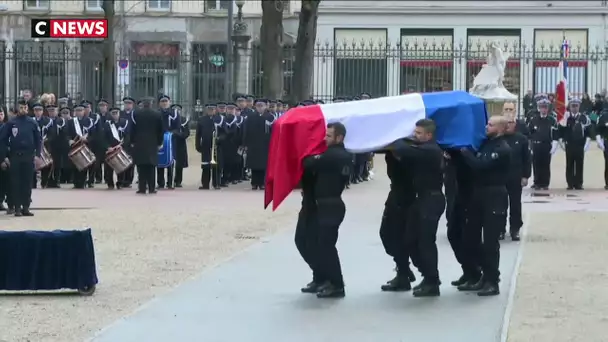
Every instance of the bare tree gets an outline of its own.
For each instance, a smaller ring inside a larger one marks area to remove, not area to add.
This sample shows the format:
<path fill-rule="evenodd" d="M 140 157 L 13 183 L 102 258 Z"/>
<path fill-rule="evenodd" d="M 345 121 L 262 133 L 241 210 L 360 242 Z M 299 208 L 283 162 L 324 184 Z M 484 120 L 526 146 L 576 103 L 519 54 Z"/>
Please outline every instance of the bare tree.
<path fill-rule="evenodd" d="M 299 16 L 299 23 L 295 51 L 294 71 L 291 96 L 290 100 L 294 103 L 301 100 L 305 100 L 309 98 L 311 94 L 311 83 L 313 72 L 314 49 L 316 38 L 317 30 L 318 10 L 321 0 L 301 0 L 301 8 Z"/>
<path fill-rule="evenodd" d="M 104 43 L 103 48 L 103 59 L 102 96 L 109 102 L 111 106 L 115 105 L 114 96 L 115 98 L 115 92 L 114 81 L 116 64 L 115 55 L 114 27 L 115 19 L 115 0 L 103 0 L 102 7 L 104 12 L 104 16 L 108 23 L 108 37 Z"/>
<path fill-rule="evenodd" d="M 277 0 L 271 0 L 267 1 L 262 1 L 262 23 L 260 35 L 260 40 L 262 52 L 263 88 L 265 97 L 272 99 L 282 98 L 283 89 L 283 51 L 282 47 L 283 27 L 283 1 Z"/>

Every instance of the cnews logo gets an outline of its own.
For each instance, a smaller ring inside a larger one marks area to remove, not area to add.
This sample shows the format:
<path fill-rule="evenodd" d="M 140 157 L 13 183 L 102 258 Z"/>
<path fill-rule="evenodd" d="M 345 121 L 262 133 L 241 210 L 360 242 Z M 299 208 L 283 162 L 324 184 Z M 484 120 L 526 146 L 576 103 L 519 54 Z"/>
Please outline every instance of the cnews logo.
<path fill-rule="evenodd" d="M 105 19 L 32 19 L 31 24 L 31 38 L 108 38 L 108 21 Z"/>

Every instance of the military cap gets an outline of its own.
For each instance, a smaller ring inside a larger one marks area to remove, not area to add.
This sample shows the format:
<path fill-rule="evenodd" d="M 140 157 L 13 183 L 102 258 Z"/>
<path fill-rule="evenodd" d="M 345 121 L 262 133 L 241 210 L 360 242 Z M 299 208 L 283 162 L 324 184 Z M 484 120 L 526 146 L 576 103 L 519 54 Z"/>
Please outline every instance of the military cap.
<path fill-rule="evenodd" d="M 40 103 L 35 103 L 32 105 L 32 109 L 34 109 L 38 108 L 42 109 L 45 107 Z"/>
<path fill-rule="evenodd" d="M 334 97 L 332 100 L 332 102 L 337 102 L 345 100 L 341 97 Z"/>
<path fill-rule="evenodd" d="M 116 107 L 113 107 L 109 109 L 110 112 L 114 112 L 116 111 L 120 112 L 120 108 Z"/>
<path fill-rule="evenodd" d="M 64 107 L 60 109 L 60 113 L 63 114 L 70 114 L 71 112 L 71 110 L 69 108 L 65 107 Z"/>
<path fill-rule="evenodd" d="M 246 95 L 238 94 L 234 96 L 234 100 L 237 101 L 243 101 L 247 100 L 247 96 Z"/>
<path fill-rule="evenodd" d="M 229 107 L 236 107 L 238 106 L 234 103 L 227 103 L 226 106 Z"/>
<path fill-rule="evenodd" d="M 547 98 L 548 97 L 547 94 L 541 93 L 537 94 L 534 97 L 534 99 L 538 101 L 539 100 L 543 98 Z"/>
<path fill-rule="evenodd" d="M 85 106 L 89 106 L 93 104 L 90 101 L 86 100 L 82 100 L 80 104 L 81 105 Z"/>
<path fill-rule="evenodd" d="M 209 103 L 205 104 L 205 107 L 208 108 L 216 108 L 217 106 L 216 104 L 212 103 Z"/>
<path fill-rule="evenodd" d="M 279 99 L 278 98 L 275 102 L 278 104 L 281 104 L 282 106 L 283 102 L 283 101 Z"/>
<path fill-rule="evenodd" d="M 352 98 L 353 101 L 357 101 L 362 99 L 358 96 L 356 96 Z"/>
<path fill-rule="evenodd" d="M 80 104 L 76 104 L 78 105 L 75 105 L 73 109 L 76 111 L 77 110 L 84 110 L 85 106 L 84 108 L 84 105 Z"/>
<path fill-rule="evenodd" d="M 358 96 L 361 98 L 371 98 L 371 95 L 369 93 L 365 92 L 362 93 Z"/>
<path fill-rule="evenodd" d="M 65 103 L 69 102 L 69 98 L 65 97 L 60 97 L 62 98 L 58 98 L 57 101 L 58 102 L 67 102 Z"/>
<path fill-rule="evenodd" d="M 138 100 L 136 104 L 138 106 L 142 104 L 143 104 L 143 100 Z"/>
<path fill-rule="evenodd" d="M 296 105 L 299 107 L 308 106 L 310 105 L 308 102 L 304 101 L 300 102 Z"/>
<path fill-rule="evenodd" d="M 104 99 L 100 99 L 98 102 L 98 105 L 102 105 L 103 104 L 108 105 L 108 101 Z"/>
<path fill-rule="evenodd" d="M 178 104 L 174 104 L 170 106 L 172 107 L 170 108 L 174 109 L 176 108 L 181 110 L 183 107 L 180 105 Z"/>
<path fill-rule="evenodd" d="M 169 101 L 170 99 L 170 97 L 168 95 L 162 94 L 163 95 L 159 95 L 158 99 L 159 103 L 161 101 L 166 101 L 164 100 Z"/>
<path fill-rule="evenodd" d="M 569 100 L 569 104 L 579 104 L 579 105 L 581 104 L 581 100 L 580 99 L 575 97 L 576 98 L 570 98 Z"/>
<path fill-rule="evenodd" d="M 255 96 L 253 95 L 246 95 L 244 96 L 248 99 L 255 99 Z"/>
<path fill-rule="evenodd" d="M 218 107 L 224 107 L 226 106 L 226 102 L 217 102 L 216 105 Z"/>
<path fill-rule="evenodd" d="M 537 105 L 549 105 L 551 102 L 546 98 L 542 98 L 537 101 Z"/>
<path fill-rule="evenodd" d="M 127 97 L 129 96 L 125 97 L 122 100 L 122 102 L 129 102 L 134 103 L 136 102 L 134 98 L 132 97 Z"/>
<path fill-rule="evenodd" d="M 318 100 L 314 102 L 317 104 L 324 104 L 326 103 L 322 100 Z"/>
<path fill-rule="evenodd" d="M 57 105 L 51 104 L 50 104 L 45 107 L 48 109 L 58 108 Z"/>
<path fill-rule="evenodd" d="M 266 99 L 260 98 L 262 99 L 255 99 L 254 102 L 255 105 L 259 104 L 263 104 L 267 105 L 268 104 L 268 100 Z"/>

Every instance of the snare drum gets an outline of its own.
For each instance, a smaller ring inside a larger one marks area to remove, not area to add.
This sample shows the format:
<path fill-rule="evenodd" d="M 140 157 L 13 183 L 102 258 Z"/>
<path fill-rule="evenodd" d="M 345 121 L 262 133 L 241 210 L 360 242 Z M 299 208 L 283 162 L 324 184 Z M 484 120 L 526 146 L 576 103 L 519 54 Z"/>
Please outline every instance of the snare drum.
<path fill-rule="evenodd" d="M 41 170 L 46 168 L 53 164 L 53 160 L 51 155 L 46 146 L 43 145 L 40 158 L 41 162 L 38 166 L 36 170 Z"/>
<path fill-rule="evenodd" d="M 120 146 L 116 149 L 106 154 L 105 161 L 114 171 L 117 175 L 122 173 L 132 166 L 133 160 L 131 156 L 124 150 L 122 146 Z"/>
<path fill-rule="evenodd" d="M 82 171 L 86 169 L 92 165 L 97 160 L 94 154 L 86 144 L 82 141 L 78 141 L 73 145 L 71 150 L 68 155 L 69 158 L 78 170 L 78 171 Z"/>

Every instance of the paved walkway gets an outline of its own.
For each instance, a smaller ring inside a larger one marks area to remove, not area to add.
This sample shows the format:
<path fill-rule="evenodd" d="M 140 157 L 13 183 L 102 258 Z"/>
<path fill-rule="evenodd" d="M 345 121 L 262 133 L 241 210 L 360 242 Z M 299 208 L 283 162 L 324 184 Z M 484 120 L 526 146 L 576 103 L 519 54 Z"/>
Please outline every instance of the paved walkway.
<path fill-rule="evenodd" d="M 184 284 L 166 296 L 158 298 L 137 312 L 102 331 L 93 341 L 98 342 L 137 342 L 196 341 L 215 342 L 310 341 L 387 342 L 408 341 L 499 342 L 518 248 L 514 242 L 503 243 L 501 262 L 502 280 L 500 297 L 480 298 L 473 294 L 460 293 L 448 284 L 460 275 L 460 269 L 455 261 L 444 231 L 439 238 L 440 271 L 443 282 L 441 298 L 417 299 L 408 294 L 381 293 L 379 286 L 393 276 L 391 260 L 385 255 L 377 233 L 382 207 L 388 186 L 383 178 L 350 190 L 346 196 L 348 211 L 346 221 L 342 226 L 339 247 L 347 288 L 347 298 L 340 300 L 320 300 L 313 296 L 301 294 L 298 289 L 310 280 L 310 273 L 295 249 L 292 231 L 258 244 L 244 253 Z"/>

